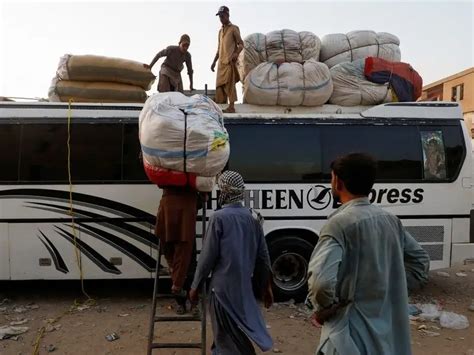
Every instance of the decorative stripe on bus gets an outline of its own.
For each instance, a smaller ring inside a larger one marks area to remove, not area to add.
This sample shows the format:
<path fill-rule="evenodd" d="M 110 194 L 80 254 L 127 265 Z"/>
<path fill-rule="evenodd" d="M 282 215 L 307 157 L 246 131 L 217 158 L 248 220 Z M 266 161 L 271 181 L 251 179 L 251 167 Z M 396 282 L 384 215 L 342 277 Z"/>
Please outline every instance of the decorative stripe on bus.
<path fill-rule="evenodd" d="M 120 274 L 122 272 L 113 265 L 106 259 L 85 242 L 78 238 L 74 238 L 74 235 L 62 228 L 56 226 L 56 232 L 63 237 L 72 244 L 77 246 L 84 255 L 85 255 L 101 269 L 105 272 L 115 274 Z"/>
<path fill-rule="evenodd" d="M 54 245 L 40 229 L 39 231 L 42 237 L 42 239 L 39 235 L 38 238 L 43 244 L 46 248 L 50 254 L 53 260 L 55 266 L 57 270 L 65 274 L 69 272 L 69 271 L 66 264 L 64 260 L 57 249 Z"/>
<path fill-rule="evenodd" d="M 155 216 L 144 211 L 115 201 L 99 197 L 75 192 L 73 192 L 72 195 L 74 205 L 91 206 L 94 208 L 99 209 L 105 212 L 112 212 L 122 216 L 146 218 L 155 218 Z M 48 200 L 48 201 L 57 200 L 68 203 L 70 198 L 69 191 L 46 189 L 25 189 L 13 189 L 0 191 L 0 199 L 5 198 L 11 198 L 15 199 L 22 198 L 34 198 Z"/>

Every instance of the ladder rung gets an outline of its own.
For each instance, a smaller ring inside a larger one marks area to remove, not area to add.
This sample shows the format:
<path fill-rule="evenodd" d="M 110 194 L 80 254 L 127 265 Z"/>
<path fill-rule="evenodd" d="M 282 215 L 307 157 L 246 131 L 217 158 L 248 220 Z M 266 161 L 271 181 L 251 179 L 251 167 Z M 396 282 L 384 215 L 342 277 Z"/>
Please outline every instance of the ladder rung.
<path fill-rule="evenodd" d="M 201 321 L 201 317 L 197 316 L 156 316 L 154 319 L 155 322 L 171 322 L 190 321 Z"/>
<path fill-rule="evenodd" d="M 170 293 L 167 293 L 163 294 L 157 294 L 156 297 L 157 299 L 172 298 L 176 298 L 176 295 Z"/>
<path fill-rule="evenodd" d="M 201 343 L 152 343 L 151 346 L 152 349 L 163 348 L 190 348 L 199 349 L 203 348 Z"/>

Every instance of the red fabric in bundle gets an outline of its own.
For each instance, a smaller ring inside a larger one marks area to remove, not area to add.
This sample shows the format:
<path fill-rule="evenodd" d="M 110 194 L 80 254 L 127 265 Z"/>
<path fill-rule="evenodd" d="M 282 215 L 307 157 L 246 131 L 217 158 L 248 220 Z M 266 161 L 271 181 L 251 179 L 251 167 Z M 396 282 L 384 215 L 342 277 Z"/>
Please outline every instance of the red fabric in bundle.
<path fill-rule="evenodd" d="M 144 161 L 144 169 L 147 176 L 149 180 L 160 187 L 172 186 L 183 187 L 188 185 L 195 189 L 196 189 L 196 174 L 188 173 L 181 172 L 153 166 Z"/>
<path fill-rule="evenodd" d="M 391 87 L 395 92 L 400 101 L 415 101 L 421 96 L 422 90 L 422 78 L 414 68 L 410 64 L 401 62 L 393 62 L 374 57 L 368 57 L 365 61 L 365 65 L 364 74 L 369 81 L 382 84 L 389 82 Z"/>

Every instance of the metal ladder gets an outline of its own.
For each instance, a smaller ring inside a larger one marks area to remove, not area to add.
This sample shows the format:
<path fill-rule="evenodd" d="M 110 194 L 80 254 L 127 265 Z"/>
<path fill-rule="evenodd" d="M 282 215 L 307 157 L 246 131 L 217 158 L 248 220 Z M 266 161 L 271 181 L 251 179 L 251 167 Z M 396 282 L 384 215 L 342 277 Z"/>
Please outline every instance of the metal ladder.
<path fill-rule="evenodd" d="M 175 296 L 171 294 L 159 294 L 158 289 L 160 274 L 161 246 L 159 246 L 158 251 L 157 264 L 156 264 L 152 305 L 150 320 L 147 351 L 147 355 L 151 355 L 154 349 L 201 349 L 201 355 L 206 355 L 206 286 L 204 281 L 200 291 L 200 316 L 194 316 L 179 315 L 171 316 L 160 316 L 156 315 L 157 301 L 159 299 L 174 298 Z M 192 343 L 153 343 L 154 338 L 155 324 L 159 322 L 201 322 L 201 341 Z M 206 202 L 203 202 L 202 225 L 202 235 L 204 239 L 206 228 Z"/>

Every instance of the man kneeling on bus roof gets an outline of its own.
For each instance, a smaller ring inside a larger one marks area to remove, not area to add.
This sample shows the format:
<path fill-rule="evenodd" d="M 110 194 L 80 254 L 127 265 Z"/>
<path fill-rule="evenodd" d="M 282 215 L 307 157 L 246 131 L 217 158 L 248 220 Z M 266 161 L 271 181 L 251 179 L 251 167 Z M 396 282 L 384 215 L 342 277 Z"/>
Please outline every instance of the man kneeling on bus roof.
<path fill-rule="evenodd" d="M 424 285 L 427 281 L 429 268 L 429 256 L 405 229 L 398 218 L 379 207 L 370 204 L 368 197 L 375 180 L 376 172 L 376 161 L 366 154 L 353 153 L 336 160 L 331 164 L 332 174 L 332 191 L 334 198 L 342 203 L 341 207 L 330 216 L 327 224 L 322 228 L 319 240 L 312 255 L 309 267 L 309 287 L 308 304 L 316 306 L 312 321 L 315 326 L 322 326 L 321 340 L 316 354 L 411 354 L 409 319 L 407 310 L 408 300 L 407 284 L 410 289 Z"/>

